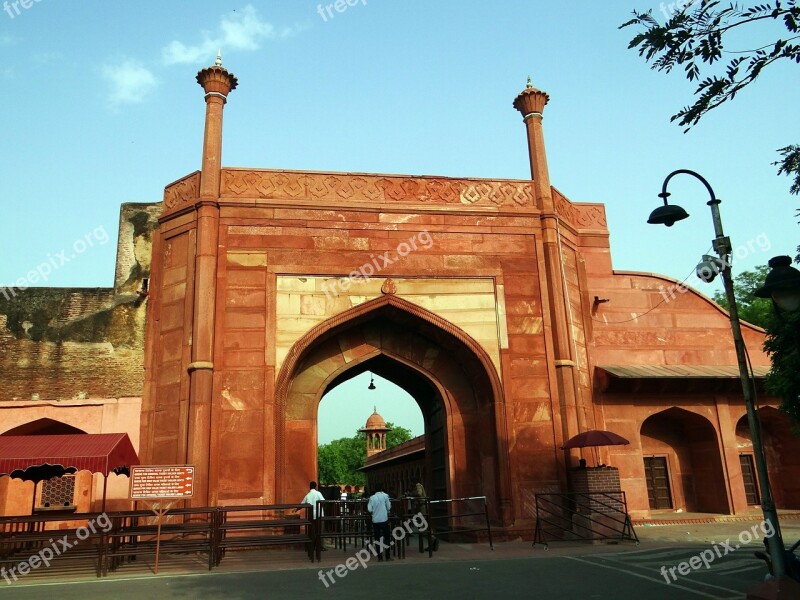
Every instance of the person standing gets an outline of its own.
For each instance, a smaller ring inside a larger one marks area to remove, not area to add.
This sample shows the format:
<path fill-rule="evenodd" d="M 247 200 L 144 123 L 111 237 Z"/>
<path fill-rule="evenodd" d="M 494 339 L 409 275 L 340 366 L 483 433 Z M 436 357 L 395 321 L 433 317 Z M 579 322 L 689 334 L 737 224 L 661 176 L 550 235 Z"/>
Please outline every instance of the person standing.
<path fill-rule="evenodd" d="M 326 550 L 326 548 L 317 542 L 317 537 L 321 529 L 317 521 L 318 511 L 317 502 L 325 500 L 324 496 L 316 489 L 318 484 L 314 481 L 309 482 L 309 491 L 301 501 L 301 504 L 310 504 L 312 508 L 311 537 L 321 550 Z M 322 507 L 319 507 L 319 517 L 324 517 Z M 299 512 L 300 508 L 296 510 Z"/>
<path fill-rule="evenodd" d="M 391 561 L 390 552 L 390 538 L 389 515 L 391 508 L 391 502 L 389 497 L 383 490 L 383 486 L 377 486 L 376 491 L 369 499 L 367 506 L 367 511 L 371 514 L 375 541 L 379 542 L 379 549 L 378 560 L 383 562 L 385 548 L 385 557 L 387 561 Z"/>
<path fill-rule="evenodd" d="M 317 490 L 317 484 L 314 480 L 309 483 L 309 491 L 301 501 L 301 504 L 309 504 L 313 507 L 312 518 L 316 522 L 317 516 L 317 502 L 325 500 L 324 496 Z M 321 506 L 319 516 L 323 516 Z"/>
<path fill-rule="evenodd" d="M 422 541 L 423 531 L 417 531 L 420 538 L 420 551 L 428 551 L 431 547 L 433 551 L 437 551 L 439 547 L 439 541 L 434 532 L 429 518 L 428 501 L 428 497 L 421 481 L 416 483 L 413 494 L 417 499 L 415 503 L 415 510 L 424 517 L 426 524 L 426 529 L 429 529 L 430 541 L 431 546 L 422 550 Z"/>

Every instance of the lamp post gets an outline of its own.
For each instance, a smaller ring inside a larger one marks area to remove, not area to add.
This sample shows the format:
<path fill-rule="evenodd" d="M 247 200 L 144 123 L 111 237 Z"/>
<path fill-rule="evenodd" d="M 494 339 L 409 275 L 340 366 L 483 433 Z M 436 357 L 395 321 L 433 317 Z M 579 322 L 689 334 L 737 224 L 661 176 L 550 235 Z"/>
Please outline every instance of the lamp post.
<path fill-rule="evenodd" d="M 709 183 L 699 173 L 686 169 L 679 169 L 669 174 L 664 181 L 659 197 L 663 199 L 664 205 L 654 210 L 647 221 L 651 224 L 662 224 L 670 227 L 676 222 L 690 216 L 681 206 L 669 205 L 667 188 L 669 181 L 678 174 L 685 174 L 693 176 L 703 183 L 710 195 L 710 199 L 707 203 L 710 207 L 716 236 L 712 243 L 719 260 L 707 256 L 698 267 L 698 276 L 707 281 L 711 281 L 718 272 L 722 275 L 723 283 L 729 307 L 729 316 L 746 410 L 750 429 L 761 497 L 761 506 L 767 530 L 776 532 L 767 539 L 775 577 L 779 579 L 785 577 L 785 567 L 784 546 L 779 528 L 778 517 L 769 485 L 767 464 L 762 441 L 760 424 L 757 410 L 754 401 L 754 384 L 748 369 L 745 349 L 734 291 L 729 261 L 732 248 L 730 238 L 724 235 L 719 208 L 720 201 L 715 195 Z"/>
<path fill-rule="evenodd" d="M 797 311 L 800 306 L 800 271 L 791 266 L 792 261 L 790 256 L 777 256 L 769 260 L 768 265 L 771 269 L 766 278 L 763 286 L 754 291 L 754 296 L 762 298 L 771 298 L 778 314 Z"/>

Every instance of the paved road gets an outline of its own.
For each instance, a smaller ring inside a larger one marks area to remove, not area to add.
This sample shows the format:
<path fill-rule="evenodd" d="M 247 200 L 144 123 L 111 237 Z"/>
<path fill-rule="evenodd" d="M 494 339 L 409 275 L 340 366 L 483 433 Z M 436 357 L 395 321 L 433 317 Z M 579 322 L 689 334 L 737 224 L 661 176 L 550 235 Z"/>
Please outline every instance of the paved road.
<path fill-rule="evenodd" d="M 716 558 L 709 569 L 702 568 L 667 584 L 660 568 L 676 567 L 709 546 L 688 548 L 625 549 L 611 553 L 578 553 L 568 556 L 538 552 L 534 557 L 497 560 L 471 560 L 460 562 L 395 562 L 388 564 L 370 563 L 325 586 L 320 579 L 319 568 L 261 572 L 234 573 L 214 572 L 202 574 L 134 578 L 104 579 L 71 583 L 38 582 L 34 585 L 17 585 L 0 588 L 0 600 L 7 598 L 18 600 L 49 598 L 86 600 L 95 598 L 154 600 L 163 598 L 188 599 L 292 599 L 305 597 L 362 599 L 455 598 L 462 600 L 500 597 L 504 600 L 540 598 L 632 600 L 742 599 L 745 591 L 763 578 L 765 570 L 749 551 Z"/>

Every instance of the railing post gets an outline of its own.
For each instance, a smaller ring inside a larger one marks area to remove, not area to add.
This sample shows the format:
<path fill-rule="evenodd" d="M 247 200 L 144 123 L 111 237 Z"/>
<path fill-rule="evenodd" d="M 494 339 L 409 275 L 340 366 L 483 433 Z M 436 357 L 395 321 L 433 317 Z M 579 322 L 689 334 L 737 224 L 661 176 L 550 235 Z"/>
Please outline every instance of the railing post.
<path fill-rule="evenodd" d="M 488 504 L 486 499 L 484 496 L 484 509 L 487 529 L 488 539 L 490 546 L 491 550 L 494 551 L 491 533 L 490 520 L 489 522 Z"/>

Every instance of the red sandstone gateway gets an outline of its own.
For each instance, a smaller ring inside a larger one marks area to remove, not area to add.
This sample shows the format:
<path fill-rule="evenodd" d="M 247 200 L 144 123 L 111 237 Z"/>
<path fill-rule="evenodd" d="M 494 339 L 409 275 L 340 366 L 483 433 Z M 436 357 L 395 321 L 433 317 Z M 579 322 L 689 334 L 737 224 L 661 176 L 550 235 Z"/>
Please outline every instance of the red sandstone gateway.
<path fill-rule="evenodd" d="M 221 167 L 222 110 L 237 79 L 219 65 L 201 71 L 197 78 L 206 91 L 207 113 L 202 169 L 166 187 L 160 225 L 154 241 L 142 423 L 142 459 L 150 464 L 184 462 L 198 465 L 196 504 L 286 502 L 302 496 L 308 481 L 316 479 L 317 407 L 325 392 L 367 370 L 400 385 L 416 399 L 425 418 L 425 485 L 433 498 L 488 496 L 493 518 L 508 528 L 532 528 L 531 499 L 534 493 L 565 489 L 579 452 L 554 453 L 573 436 L 610 426 L 632 443 L 601 449 L 603 462 L 617 467 L 633 514 L 645 514 L 662 506 L 725 513 L 745 511 L 751 502 L 744 485 L 750 445 L 726 314 L 708 299 L 691 291 L 666 304 L 659 291 L 673 282 L 658 275 L 613 271 L 603 205 L 573 203 L 550 185 L 541 121 L 549 95 L 528 85 L 514 101 L 527 129 L 532 180 L 498 180 L 229 168 Z M 773 464 L 784 471 L 778 496 L 785 507 L 800 503 L 800 466 Z M 778 412 L 764 409 L 771 447 L 799 448 Z M 745 336 L 755 364 L 766 370 L 762 331 L 746 326 Z M 370 277 L 359 276 L 359 268 L 380 256 L 388 257 Z M 410 240 L 424 233 L 432 243 L 409 252 Z"/>
<path fill-rule="evenodd" d="M 127 431 L 146 465 L 196 465 L 194 505 L 247 505 L 296 502 L 316 478 L 317 408 L 325 393 L 366 370 L 395 383 L 415 398 L 425 419 L 424 443 L 412 447 L 422 458 L 423 485 L 432 498 L 487 496 L 494 523 L 515 534 L 534 529 L 534 495 L 568 490 L 580 458 L 579 450 L 558 451 L 572 437 L 591 430 L 612 430 L 631 444 L 599 447 L 600 462 L 616 468 L 633 517 L 664 509 L 741 514 L 758 501 L 751 441 L 726 312 L 699 293 L 665 294 L 678 283 L 660 275 L 613 270 L 604 205 L 572 202 L 550 183 L 542 123 L 548 95 L 529 84 L 513 101 L 526 126 L 531 177 L 506 180 L 222 167 L 222 113 L 237 79 L 219 64 L 197 74 L 205 93 L 206 115 L 201 169 L 165 187 L 163 203 L 124 206 L 114 290 L 41 292 L 59 311 L 51 321 L 94 325 L 66 344 L 26 338 L 21 317 L 0 300 L 0 358 L 6 399 L 0 433 L 31 435 L 38 420 L 77 432 Z M 775 399 L 760 392 L 762 425 L 777 506 L 800 509 L 800 464 L 783 458 L 800 455 L 800 447 Z M 743 332 L 759 387 L 769 367 L 761 329 L 745 325 Z M 21 483 L 0 477 L 0 509 L 20 512 Z M 90 511 L 92 481 L 78 483 L 83 510 Z M 110 477 L 110 489 L 125 503 L 128 487 Z M 112 345 L 108 339 L 127 341 L 130 351 Z"/>

